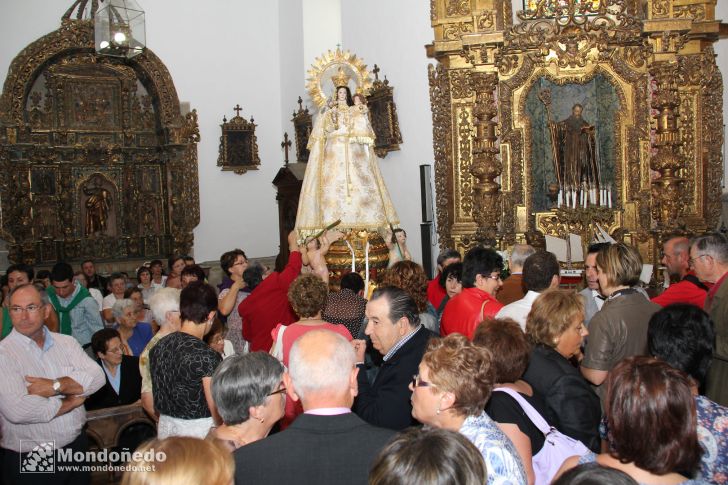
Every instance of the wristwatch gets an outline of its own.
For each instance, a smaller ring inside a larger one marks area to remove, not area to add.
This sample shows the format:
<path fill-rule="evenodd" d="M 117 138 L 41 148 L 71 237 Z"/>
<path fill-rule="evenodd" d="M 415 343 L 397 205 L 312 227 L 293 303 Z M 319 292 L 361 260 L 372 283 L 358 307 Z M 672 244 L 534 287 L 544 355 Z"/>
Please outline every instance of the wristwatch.
<path fill-rule="evenodd" d="M 54 379 L 56 380 L 53 380 L 52 387 L 56 394 L 57 395 L 61 394 L 60 389 L 61 391 L 61 384 L 59 380 L 58 379 Z"/>

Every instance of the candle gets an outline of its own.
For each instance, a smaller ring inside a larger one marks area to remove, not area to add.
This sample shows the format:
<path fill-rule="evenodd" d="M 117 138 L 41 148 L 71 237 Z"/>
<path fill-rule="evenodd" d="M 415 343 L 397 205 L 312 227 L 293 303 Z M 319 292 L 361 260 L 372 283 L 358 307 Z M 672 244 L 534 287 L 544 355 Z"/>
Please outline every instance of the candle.
<path fill-rule="evenodd" d="M 607 202 L 608 208 L 612 209 L 612 203 L 611 188 L 608 188 L 607 191 Z"/>
<path fill-rule="evenodd" d="M 557 198 L 557 207 L 561 207 L 562 205 L 562 190 L 559 190 Z"/>

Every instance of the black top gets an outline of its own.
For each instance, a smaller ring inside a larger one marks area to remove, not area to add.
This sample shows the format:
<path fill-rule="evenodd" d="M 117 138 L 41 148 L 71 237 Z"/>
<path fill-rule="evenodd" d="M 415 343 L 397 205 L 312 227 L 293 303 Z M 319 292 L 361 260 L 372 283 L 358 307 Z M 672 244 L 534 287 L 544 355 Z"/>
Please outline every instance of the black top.
<path fill-rule="evenodd" d="M 402 347 L 398 349 L 390 359 L 382 363 L 374 383 L 370 385 L 365 372 L 361 369 L 357 376 L 359 389 L 353 408 L 354 412 L 370 424 L 396 430 L 402 430 L 410 426 L 419 424 L 412 416 L 411 392 L 408 387 L 413 375 L 418 374 L 418 368 L 428 342 L 435 334 L 422 326 Z"/>
<path fill-rule="evenodd" d="M 562 433 L 580 441 L 595 453 L 600 453 L 600 441 L 598 430 L 601 414 L 600 400 L 576 367 L 554 349 L 539 344 L 532 350 L 528 367 L 523 378 L 544 400 L 545 410 L 544 418 Z"/>
<path fill-rule="evenodd" d="M 515 399 L 506 393 L 494 390 L 485 408 L 486 413 L 496 422 L 514 424 L 518 426 L 519 430 L 523 433 L 530 439 L 532 451 L 532 455 L 536 455 L 541 449 L 544 443 L 544 436 L 541 432 L 532 422 Z M 542 417 L 545 416 L 544 407 L 543 403 L 536 395 L 530 396 L 520 393 L 518 393 L 536 409 Z"/>
<path fill-rule="evenodd" d="M 88 281 L 87 286 L 89 288 L 95 288 L 99 290 L 103 296 L 109 295 L 109 291 L 107 285 L 107 279 L 103 277 L 96 272 L 92 278 L 87 278 Z"/>
<path fill-rule="evenodd" d="M 234 452 L 236 484 L 276 485 L 280 484 L 315 485 L 367 485 L 369 469 L 378 453 L 393 435 L 392 431 L 371 426 L 352 413 L 339 415 L 325 416 L 302 414 L 284 431 L 241 447 Z"/>
<path fill-rule="evenodd" d="M 344 325 L 355 338 L 359 333 L 360 328 L 364 319 L 367 300 L 356 294 L 351 289 L 344 289 L 338 292 L 328 294 L 326 304 L 322 314 L 322 319 L 330 323 Z"/>
<path fill-rule="evenodd" d="M 174 332 L 162 338 L 151 350 L 149 360 L 153 387 L 154 406 L 162 414 L 179 419 L 198 419 L 212 417 L 205 398 L 202 382 L 203 377 L 211 377 L 222 360 L 221 356 L 200 339 L 183 332 Z"/>
<path fill-rule="evenodd" d="M 139 358 L 135 356 L 130 356 L 124 355 L 117 372 L 121 372 L 119 388 L 118 394 L 109 381 L 108 376 L 104 373 L 106 379 L 103 387 L 87 398 L 85 402 L 85 406 L 87 410 L 91 410 L 131 404 L 139 400 L 141 395 L 141 377 L 139 367 Z M 97 358 L 97 363 L 103 368 L 101 360 Z"/>

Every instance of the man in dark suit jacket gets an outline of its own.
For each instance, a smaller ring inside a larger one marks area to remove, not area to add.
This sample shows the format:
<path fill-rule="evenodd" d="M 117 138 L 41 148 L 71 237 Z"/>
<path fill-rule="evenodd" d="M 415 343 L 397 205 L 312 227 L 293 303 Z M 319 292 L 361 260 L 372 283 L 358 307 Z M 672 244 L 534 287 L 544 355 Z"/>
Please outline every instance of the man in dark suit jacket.
<path fill-rule="evenodd" d="M 114 329 L 103 329 L 93 334 L 91 345 L 98 358 L 97 363 L 103 368 L 106 379 L 104 386 L 88 398 L 85 403 L 86 410 L 91 410 L 131 404 L 141 399 L 141 377 L 139 369 L 139 357 L 122 355 L 122 346 L 118 331 Z M 112 378 L 117 383 L 118 391 L 111 382 Z"/>
<path fill-rule="evenodd" d="M 420 324 L 416 303 L 403 289 L 390 286 L 376 289 L 366 307 L 367 325 L 365 332 L 371 339 L 373 347 L 383 355 L 383 362 L 373 384 L 369 383 L 363 368 L 364 356 L 366 344 L 363 340 L 353 341 L 357 352 L 357 366 L 362 368 L 358 376 L 359 394 L 355 402 L 354 411 L 363 419 L 371 424 L 397 430 L 401 430 L 418 423 L 412 416 L 411 393 L 409 385 L 414 375 L 418 373 L 418 368 L 428 342 L 435 335 Z"/>
<path fill-rule="evenodd" d="M 234 456 L 236 466 L 235 475 L 236 484 L 283 484 L 287 483 L 306 484 L 367 484 L 369 469 L 375 457 L 393 435 L 391 431 L 371 426 L 352 413 L 350 408 L 357 393 L 357 375 L 359 370 L 355 365 L 355 354 L 350 343 L 339 335 L 327 330 L 313 330 L 300 337 L 291 348 L 289 359 L 289 374 L 284 374 L 284 384 L 291 399 L 301 401 L 304 411 L 286 430 L 242 447 L 235 451 Z"/>

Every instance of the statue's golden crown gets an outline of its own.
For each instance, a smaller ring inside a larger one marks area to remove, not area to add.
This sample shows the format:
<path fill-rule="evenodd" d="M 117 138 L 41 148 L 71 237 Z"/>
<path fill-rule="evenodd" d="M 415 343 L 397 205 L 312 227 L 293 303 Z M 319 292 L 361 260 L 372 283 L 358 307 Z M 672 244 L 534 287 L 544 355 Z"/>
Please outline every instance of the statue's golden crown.
<path fill-rule="evenodd" d="M 331 77 L 332 82 L 335 88 L 344 86 L 348 86 L 349 82 L 351 78 L 342 67 L 339 67 L 336 75 Z"/>

